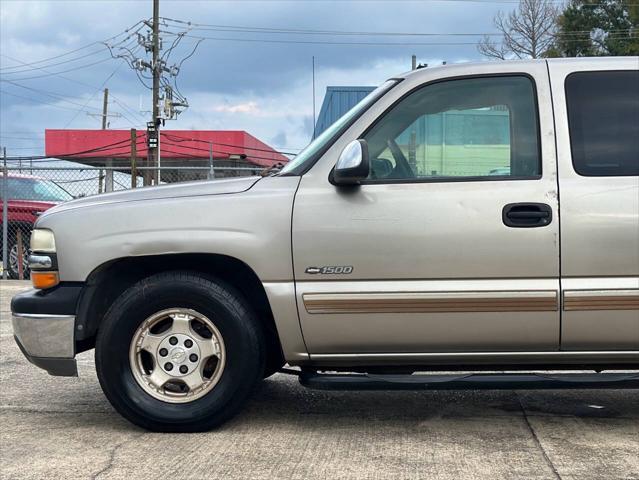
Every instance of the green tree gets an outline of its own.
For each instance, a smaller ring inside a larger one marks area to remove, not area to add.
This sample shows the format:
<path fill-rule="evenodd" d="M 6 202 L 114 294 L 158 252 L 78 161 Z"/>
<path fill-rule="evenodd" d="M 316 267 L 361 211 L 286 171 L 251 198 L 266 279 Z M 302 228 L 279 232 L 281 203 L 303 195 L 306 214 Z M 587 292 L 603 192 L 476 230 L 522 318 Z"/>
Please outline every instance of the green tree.
<path fill-rule="evenodd" d="M 639 55 L 639 7 L 636 0 L 571 0 L 558 18 L 558 29 L 555 46 L 548 52 L 549 56 L 600 56 Z"/>

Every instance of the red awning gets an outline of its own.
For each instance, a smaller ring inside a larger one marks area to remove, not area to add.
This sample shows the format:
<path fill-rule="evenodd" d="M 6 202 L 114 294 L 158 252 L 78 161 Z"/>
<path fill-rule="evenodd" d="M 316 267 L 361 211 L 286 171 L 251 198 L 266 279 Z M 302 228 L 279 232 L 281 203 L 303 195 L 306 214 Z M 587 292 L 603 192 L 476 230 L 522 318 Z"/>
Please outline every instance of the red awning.
<path fill-rule="evenodd" d="M 183 159 L 187 164 L 189 159 L 208 159 L 211 144 L 214 159 L 231 159 L 241 156 L 251 163 L 263 167 L 267 167 L 277 163 L 286 163 L 289 159 L 261 141 L 244 131 L 161 130 L 160 144 L 161 156 L 166 159 Z M 45 154 L 50 157 L 74 161 L 90 160 L 94 162 L 107 159 L 129 159 L 131 152 L 131 130 L 68 130 L 46 129 L 45 134 Z M 146 134 L 145 130 L 138 130 L 136 140 L 137 158 L 147 159 Z"/>

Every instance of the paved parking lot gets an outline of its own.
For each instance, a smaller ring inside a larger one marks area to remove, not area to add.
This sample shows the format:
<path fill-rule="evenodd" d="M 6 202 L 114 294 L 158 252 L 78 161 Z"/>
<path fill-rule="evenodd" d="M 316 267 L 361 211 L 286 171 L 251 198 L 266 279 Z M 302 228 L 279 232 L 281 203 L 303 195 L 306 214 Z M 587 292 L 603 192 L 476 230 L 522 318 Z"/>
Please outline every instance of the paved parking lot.
<path fill-rule="evenodd" d="M 476 391 L 454 392 L 320 392 L 303 389 L 295 379 L 279 374 L 266 381 L 243 413 L 221 428 L 209 433 L 181 435 L 148 433 L 128 423 L 113 411 L 101 392 L 94 370 L 92 351 L 79 356 L 79 378 L 54 378 L 28 364 L 13 342 L 9 313 L 9 298 L 26 286 L 25 282 L 2 282 L 0 312 L 0 479 L 84 478 L 117 479 L 157 478 L 324 479 L 350 478 L 365 479 L 462 479 L 639 479 L 639 391 Z"/>

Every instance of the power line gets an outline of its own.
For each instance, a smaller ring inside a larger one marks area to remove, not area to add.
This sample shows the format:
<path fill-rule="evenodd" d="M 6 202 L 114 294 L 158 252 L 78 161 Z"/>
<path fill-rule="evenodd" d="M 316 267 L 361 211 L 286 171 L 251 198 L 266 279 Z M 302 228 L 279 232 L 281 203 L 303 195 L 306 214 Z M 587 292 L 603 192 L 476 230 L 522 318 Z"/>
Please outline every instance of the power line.
<path fill-rule="evenodd" d="M 272 162 L 277 162 L 281 163 L 281 161 L 277 159 L 262 157 L 251 155 L 252 156 L 247 156 L 248 158 L 264 160 Z M 187 155 L 183 152 L 179 152 L 163 147 L 163 152 L 171 153 L 177 155 L 184 156 Z M 233 155 L 232 153 L 218 150 L 213 150 L 213 153 L 228 155 Z M 209 153 L 209 149 L 197 149 L 198 150 L 203 150 Z M 257 165 L 256 169 L 260 169 L 261 167 Z M 171 146 L 177 147 L 177 145 L 173 145 L 169 144 Z M 187 147 L 192 148 L 196 149 L 197 148 L 193 147 Z"/>
<path fill-rule="evenodd" d="M 52 76 L 56 76 L 63 79 L 76 84 L 91 88 L 92 90 L 99 89 L 103 87 L 98 87 L 76 79 L 63 75 L 59 72 L 52 72 L 42 67 L 37 67 L 37 69 L 47 73 Z M 0 53 L 0 55 L 20 63 L 26 63 L 18 59 Z M 125 104 L 119 101 L 115 95 L 111 94 L 112 99 L 120 105 L 123 109 Z M 128 110 L 136 115 L 141 118 L 144 118 L 138 113 L 129 107 Z M 132 125 L 137 122 L 132 121 Z M 4 80 L 0 79 L 0 81 L 8 81 Z M 125 118 L 127 118 L 124 114 Z"/>
<path fill-rule="evenodd" d="M 217 145 L 236 148 L 247 150 L 281 154 L 295 156 L 296 154 L 291 152 L 287 152 L 277 151 L 273 149 L 268 149 L 253 147 L 249 147 L 241 145 L 237 145 L 219 142 L 217 141 L 209 141 L 201 139 L 192 138 L 186 137 L 172 133 L 164 132 L 160 134 L 170 140 L 177 142 L 181 142 L 190 141 L 201 143 Z M 174 140 L 177 138 L 179 140 Z"/>
<path fill-rule="evenodd" d="M 421 3 L 425 2 L 434 3 L 444 2 L 459 3 L 471 3 L 491 5 L 494 4 L 520 4 L 519 0 L 394 0 L 397 2 L 404 2 L 413 3 L 417 1 Z M 382 1 L 388 1 L 386 0 L 341 0 L 343 1 L 347 1 L 355 3 L 359 2 Z M 564 4 L 563 0 L 549 0 L 553 3 L 560 5 Z M 611 4 L 603 3 L 596 4 L 591 4 L 588 6 L 608 6 Z M 323 2 L 327 0 L 306 0 L 310 2 Z M 639 4 L 625 4 L 630 7 L 639 6 Z M 255 1 L 253 0 L 235 0 L 238 1 Z M 225 1 L 223 0 L 211 0 L 214 1 Z"/>
<path fill-rule="evenodd" d="M 184 36 L 195 39 L 202 40 L 224 41 L 246 43 L 294 44 L 323 45 L 348 46 L 396 46 L 400 47 L 415 46 L 462 46 L 477 45 L 477 42 L 381 42 L 377 41 L 355 42 L 331 41 L 309 40 L 267 39 L 245 38 L 214 37 L 185 34 Z M 639 34 L 635 35 L 634 33 L 628 36 L 618 37 L 611 37 L 615 39 L 624 39 L 639 38 Z M 170 35 L 175 35 L 175 32 L 165 31 L 161 32 Z M 581 39 L 574 39 L 575 42 Z"/>
<path fill-rule="evenodd" d="M 177 23 L 184 25 L 188 25 L 189 30 L 204 30 L 228 32 L 245 33 L 284 34 L 307 35 L 355 36 L 397 36 L 402 37 L 406 36 L 429 37 L 452 36 L 476 37 L 479 36 L 501 36 L 504 34 L 500 32 L 466 33 L 468 32 L 391 32 L 359 31 L 331 30 L 299 29 L 268 27 L 243 26 L 233 25 L 208 24 L 189 22 L 165 17 L 161 17 L 167 21 Z M 587 34 L 591 32 L 590 30 L 569 32 L 560 35 L 572 35 Z M 619 32 L 630 32 L 630 28 L 620 30 L 612 30 L 608 33 Z"/>
<path fill-rule="evenodd" d="M 158 168 L 156 175 L 157 181 L 161 183 L 161 163 L 158 132 L 166 120 L 176 119 L 179 114 L 189 106 L 187 99 L 179 90 L 176 80 L 183 62 L 194 54 L 201 40 L 197 42 L 190 53 L 175 65 L 169 65 L 168 60 L 175 49 L 185 36 L 186 32 L 171 32 L 176 36 L 168 49 L 164 50 L 160 30 L 160 0 L 153 0 L 153 18 L 142 23 L 149 29 L 143 33 L 137 32 L 137 43 L 143 48 L 145 53 L 150 54 L 150 58 L 138 58 L 137 53 L 126 46 L 112 45 L 105 43 L 112 57 L 124 59 L 135 73 L 141 84 L 152 91 L 152 104 L 151 121 L 147 123 L 147 141 L 148 163 Z M 145 177 L 144 184 L 151 183 L 151 177 Z M 147 84 L 147 80 L 152 81 L 152 85 Z M 149 71 L 150 77 L 144 74 Z"/>
<path fill-rule="evenodd" d="M 125 140 L 115 142 L 90 149 L 81 151 L 60 153 L 53 157 L 49 155 L 31 156 L 19 156 L 7 157 L 7 161 L 21 161 L 26 160 L 39 161 L 43 161 L 47 162 L 60 157 L 70 157 L 95 153 L 104 153 L 105 150 L 109 150 L 108 154 L 113 155 L 128 153 L 128 150 L 120 152 L 121 149 L 129 149 L 131 140 L 132 139 L 128 138 Z M 137 142 L 143 136 L 139 133 L 136 137 L 136 145 L 143 145 L 144 141 Z"/>
<path fill-rule="evenodd" d="M 108 153 L 108 155 L 114 155 L 125 154 L 130 151 L 130 139 L 124 140 L 81 151 L 60 153 L 54 157 L 45 155 L 33 156 L 17 156 L 7 157 L 7 161 L 20 161 L 31 160 L 37 162 L 49 162 L 79 155 L 85 155 L 93 153 Z M 208 148 L 201 148 L 192 146 L 175 144 L 166 142 L 169 147 L 173 147 L 198 151 L 210 152 Z M 280 161 L 277 159 L 254 155 L 246 155 L 250 158 L 272 161 Z M 145 145 L 145 141 L 142 139 L 143 133 L 139 133 L 136 137 L 136 145 L 141 146 Z M 175 151 L 170 149 L 162 149 L 167 152 L 182 156 L 188 155 L 188 153 Z M 224 145 L 247 150 L 256 150 L 258 149 L 236 145 L 224 144 Z M 226 155 L 234 155 L 234 153 L 228 151 L 213 149 L 214 153 L 220 153 Z M 270 150 L 264 150 L 270 153 L 281 153 Z M 215 145 L 222 145 L 216 141 Z"/>
<path fill-rule="evenodd" d="M 47 73 L 52 76 L 57 76 L 65 80 L 93 89 L 98 88 L 93 85 L 87 83 L 73 78 L 62 75 L 61 72 L 52 72 L 42 67 L 37 67 L 36 69 Z M 0 56 L 2 56 L 18 62 L 23 63 L 22 61 L 4 54 L 0 53 Z M 0 79 L 0 81 L 6 81 L 1 79 Z M 14 80 L 16 79 L 11 79 Z"/>
<path fill-rule="evenodd" d="M 4 81 L 8 83 L 18 87 L 44 95 L 48 96 L 57 100 L 66 102 L 84 108 L 92 108 L 97 110 L 101 110 L 96 107 L 89 107 L 85 104 L 83 104 L 67 99 L 70 97 L 66 97 L 57 93 L 25 86 L 13 81 L 9 80 Z"/>
<path fill-rule="evenodd" d="M 143 47 L 146 53 L 151 53 L 153 58 L 148 59 L 136 57 L 136 53 L 126 46 L 107 45 L 113 58 L 124 58 L 142 85 L 153 93 L 153 122 L 175 119 L 179 113 L 188 107 L 188 102 L 186 98 L 180 91 L 177 84 L 177 77 L 183 63 L 195 54 L 196 49 L 202 40 L 198 40 L 188 54 L 181 60 L 174 65 L 167 64 L 169 59 L 184 37 L 188 30 L 176 32 L 171 32 L 174 38 L 167 49 L 162 48 L 162 39 L 160 35 L 160 27 L 159 4 L 154 0 L 154 13 L 153 20 L 143 22 L 149 30 L 145 33 L 137 33 L 138 44 Z M 162 102 L 162 108 L 159 108 L 158 102 Z"/>
<path fill-rule="evenodd" d="M 113 60 L 109 57 L 104 59 L 93 62 L 76 67 L 65 70 L 53 72 L 42 75 L 38 75 L 25 77 L 13 78 L 12 80 L 20 81 L 48 77 L 53 75 L 57 75 L 76 71 L 93 66 Z M 6 55 L 0 54 L 1 55 L 8 58 L 12 58 Z M 38 70 L 42 70 L 39 67 Z"/>
<path fill-rule="evenodd" d="M 6 133 L 15 134 L 38 134 L 38 133 L 31 130 L 0 130 Z"/>
<path fill-rule="evenodd" d="M 38 140 L 42 141 L 45 139 L 41 136 L 36 136 L 36 133 L 32 136 L 23 136 L 5 135 L 0 133 L 0 138 L 12 139 L 19 140 Z"/>
<path fill-rule="evenodd" d="M 0 81 L 7 81 L 26 80 L 38 78 L 42 78 L 53 75 L 57 75 L 82 69 L 110 60 L 111 58 L 107 58 L 86 64 L 81 65 L 68 69 L 60 71 L 50 71 L 41 66 L 33 66 L 35 67 L 11 72 L 0 72 L 0 77 L 5 77 L 0 79 Z M 44 75 L 39 75 L 15 78 L 6 79 L 7 75 L 12 75 L 18 73 L 31 72 L 34 71 L 42 71 L 47 73 Z M 80 59 L 94 54 L 107 53 L 107 50 L 96 52 L 73 59 L 52 64 L 46 64 L 46 68 L 50 68 L 57 65 L 65 64 L 74 62 Z M 23 64 L 27 65 L 26 63 L 4 54 L 0 54 L 4 57 Z M 119 43 L 126 42 L 131 36 L 131 35 Z M 129 42 L 130 44 L 135 42 Z"/>
<path fill-rule="evenodd" d="M 376 42 L 372 41 L 364 42 L 350 42 L 330 41 L 308 40 L 287 40 L 283 39 L 279 40 L 271 39 L 243 38 L 217 37 L 198 35 L 193 35 L 187 34 L 184 36 L 199 40 L 209 40 L 227 42 L 252 43 L 287 44 L 329 45 L 333 45 L 346 46 L 350 45 L 373 46 L 449 46 L 476 45 L 476 42 Z M 169 31 L 162 31 L 168 35 L 174 35 L 174 33 Z"/>
<path fill-rule="evenodd" d="M 53 63 L 44 65 L 48 68 L 56 66 L 75 62 L 84 58 L 86 58 L 94 55 L 106 53 L 107 52 L 103 49 L 72 59 L 60 62 Z M 39 69 L 37 68 L 26 68 L 24 69 L 11 71 L 9 72 L 0 72 L 0 75 L 4 76 L 34 71 Z"/>
<path fill-rule="evenodd" d="M 165 145 L 172 146 L 172 147 L 188 149 L 198 151 L 208 152 L 211 150 L 208 148 L 201 148 L 193 146 L 174 144 L 176 143 L 165 142 Z M 245 155 L 250 158 L 265 160 L 277 162 L 282 160 L 278 159 L 256 155 L 250 154 Z M 226 155 L 237 155 L 237 153 L 216 149 L 215 146 L 220 144 L 215 142 L 211 142 L 213 145 L 213 153 L 218 153 Z M 166 149 L 163 145 L 163 151 L 172 153 L 177 154 L 182 156 L 186 154 L 183 152 L 178 152 L 171 150 Z M 234 148 L 243 149 L 247 149 L 244 147 L 240 147 L 238 146 Z M 271 151 L 271 153 L 278 153 L 280 152 L 275 152 Z"/>
<path fill-rule="evenodd" d="M 116 67 L 106 78 L 94 93 L 90 97 L 86 104 L 90 103 L 94 99 L 96 95 L 106 84 L 115 74 L 120 68 L 123 64 L 121 61 Z M 78 113 L 68 121 L 64 128 L 66 129 L 77 117 Z M 132 122 L 133 125 L 136 122 Z"/>
<path fill-rule="evenodd" d="M 16 147 L 12 146 L 11 148 L 12 152 L 14 150 L 34 150 L 42 148 L 40 147 L 32 147 L 34 146 L 26 147 Z"/>
<path fill-rule="evenodd" d="M 136 115 L 141 121 L 140 125 L 144 125 L 145 119 L 142 115 L 142 114 L 128 106 L 127 104 L 123 103 L 121 103 L 111 92 L 111 96 L 114 102 L 129 113 L 133 115 Z M 127 118 L 126 115 L 125 118 Z"/>
<path fill-rule="evenodd" d="M 421 0 L 419 1 L 440 2 L 463 3 L 493 4 L 520 4 L 519 0 Z M 560 5 L 564 4 L 564 0 L 549 0 L 553 3 Z M 587 6 L 608 6 L 611 4 L 603 3 L 599 3 L 595 4 L 590 4 Z M 632 7 L 639 6 L 639 4 L 624 4 L 628 7 Z M 352 1 L 359 1 L 357 0 L 349 0 Z"/>
<path fill-rule="evenodd" d="M 81 109 L 76 109 L 52 103 L 42 100 L 35 99 L 30 97 L 27 97 L 10 92 L 0 89 L 0 93 L 22 99 L 30 101 L 35 103 L 42 104 L 50 106 L 54 108 L 62 109 L 75 112 L 83 112 L 92 113 L 87 110 Z"/>
<path fill-rule="evenodd" d="M 216 31 L 232 33 L 282 34 L 291 35 L 310 35 L 315 36 L 319 35 L 332 36 L 385 36 L 406 37 L 424 36 L 425 37 L 481 37 L 485 36 L 492 37 L 501 37 L 504 33 L 407 33 L 403 34 L 397 33 L 389 33 L 381 32 L 377 33 L 371 32 L 315 32 L 285 31 L 266 31 L 250 29 L 239 30 L 219 29 L 212 28 L 208 29 L 200 29 L 196 28 L 192 31 Z M 593 31 L 574 31 L 572 32 L 560 32 L 549 35 L 556 37 L 570 37 L 589 36 Z M 631 34 L 636 30 L 630 29 L 616 30 L 607 31 L 606 33 L 619 35 L 626 34 Z M 198 37 L 195 35 L 188 35 L 192 37 Z"/>
<path fill-rule="evenodd" d="M 56 59 L 71 55 L 96 45 L 102 45 L 106 42 L 108 42 L 128 33 L 130 31 L 143 22 L 139 21 L 132 26 L 128 28 L 123 32 L 101 41 L 95 41 L 88 44 L 62 54 L 57 55 L 36 61 L 25 63 L 20 61 L 21 65 L 15 66 L 1 67 L 0 71 L 18 69 L 27 66 L 31 66 L 49 62 Z M 75 60 L 86 57 L 97 53 L 101 53 L 101 51 L 77 57 Z M 44 65 L 49 67 L 53 65 Z M 73 60 L 67 60 L 70 61 L 75 61 Z"/>
<path fill-rule="evenodd" d="M 100 42 L 92 42 L 92 43 L 71 51 L 61 55 L 59 55 L 38 61 L 34 62 L 25 63 L 22 65 L 17 65 L 2 67 L 0 67 L 0 71 L 5 72 L 3 71 L 11 70 L 20 69 L 25 66 L 30 66 L 37 65 L 43 63 L 47 63 L 52 60 L 63 57 L 82 50 L 98 44 Z M 91 52 L 93 53 L 86 54 L 76 58 L 75 60 L 87 57 L 98 52 Z M 5 73 L 11 73 L 10 71 Z M 66 60 L 69 61 L 74 61 L 72 60 Z"/>
<path fill-rule="evenodd" d="M 284 152 L 256 147 L 251 147 L 220 142 L 210 142 L 205 140 L 186 137 L 180 135 L 165 133 L 160 134 L 169 140 L 165 144 L 178 148 L 198 151 L 209 152 L 209 148 L 203 148 L 187 145 L 180 145 L 180 143 L 190 141 L 208 144 L 213 143 L 214 146 L 219 146 L 235 148 L 242 150 L 281 154 L 294 156 L 296 154 L 289 152 Z M 57 154 L 56 157 L 70 157 L 80 155 L 85 155 L 91 153 L 105 153 L 107 149 L 109 155 L 125 154 L 130 151 L 130 139 L 127 139 L 86 150 L 80 151 Z M 7 157 L 8 161 L 28 160 L 43 161 L 48 161 L 53 157 L 42 155 L 38 156 L 21 156 Z M 145 146 L 144 133 L 139 133 L 136 138 L 136 145 L 141 146 Z M 252 158 L 273 161 L 278 161 L 278 159 L 256 155 L 248 154 L 247 157 Z M 227 155 L 233 155 L 233 152 L 222 150 L 214 149 L 214 153 L 219 153 Z M 179 152 L 167 149 L 163 149 L 163 151 L 183 156 L 186 152 Z"/>

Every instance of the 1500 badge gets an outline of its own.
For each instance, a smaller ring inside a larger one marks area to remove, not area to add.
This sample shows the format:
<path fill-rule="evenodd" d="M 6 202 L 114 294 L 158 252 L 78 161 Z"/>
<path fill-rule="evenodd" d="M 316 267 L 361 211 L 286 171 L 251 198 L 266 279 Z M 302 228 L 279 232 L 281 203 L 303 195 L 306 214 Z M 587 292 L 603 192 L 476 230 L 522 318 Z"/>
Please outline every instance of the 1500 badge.
<path fill-rule="evenodd" d="M 304 273 L 311 274 L 351 274 L 353 270 L 353 266 L 324 266 L 322 267 L 307 267 Z"/>

